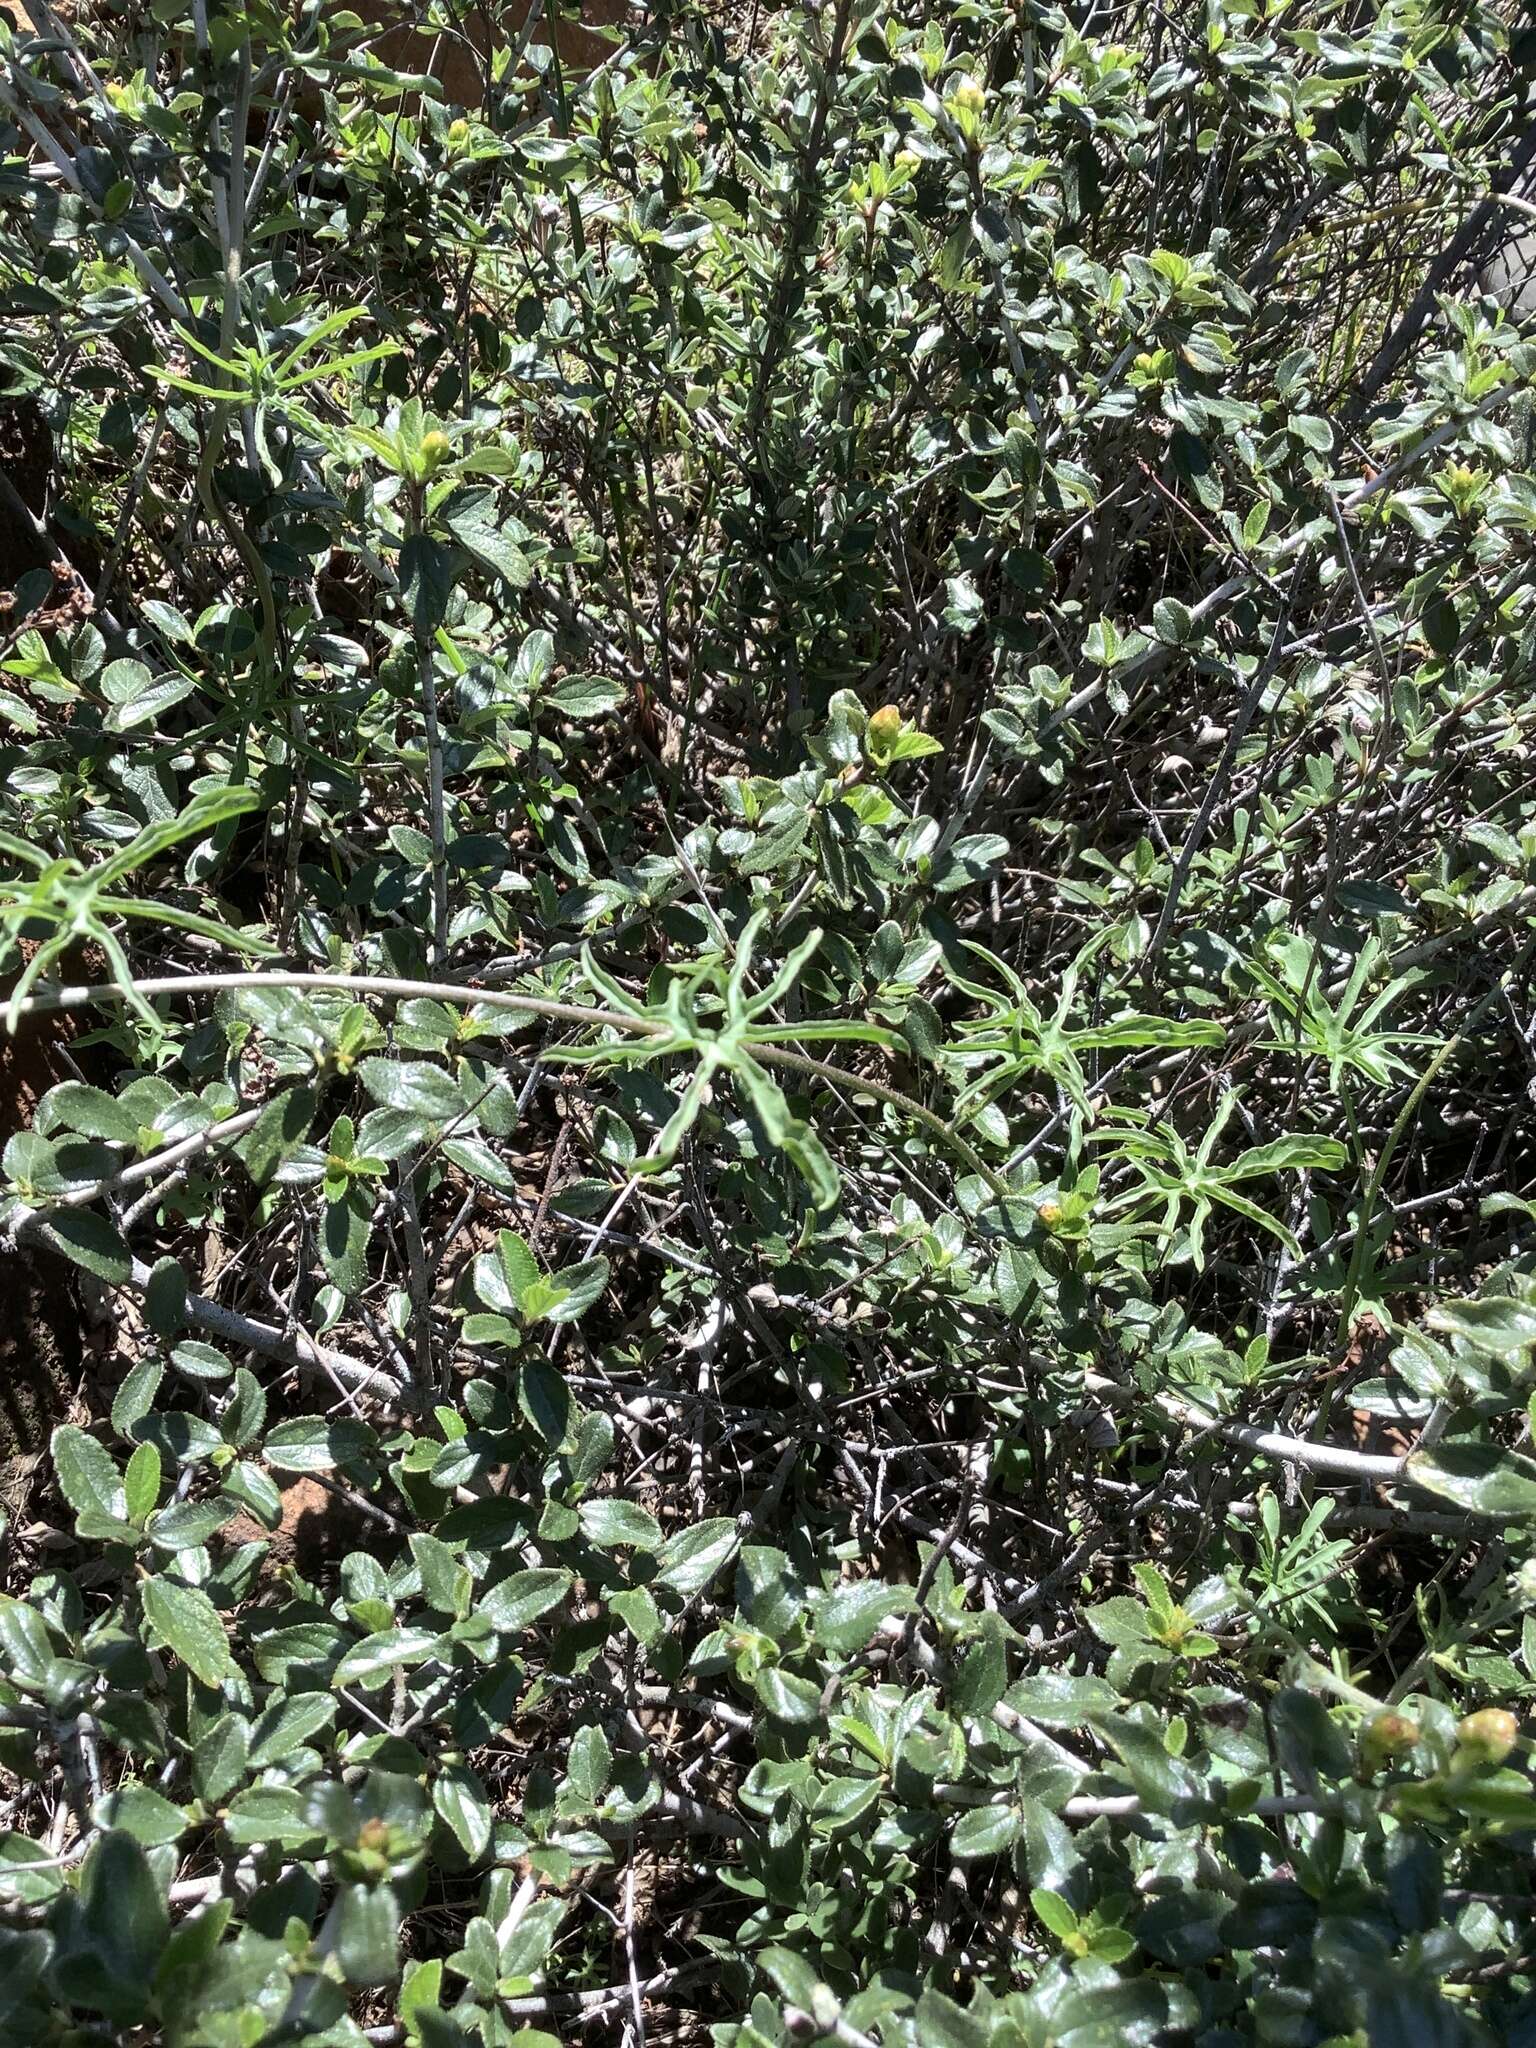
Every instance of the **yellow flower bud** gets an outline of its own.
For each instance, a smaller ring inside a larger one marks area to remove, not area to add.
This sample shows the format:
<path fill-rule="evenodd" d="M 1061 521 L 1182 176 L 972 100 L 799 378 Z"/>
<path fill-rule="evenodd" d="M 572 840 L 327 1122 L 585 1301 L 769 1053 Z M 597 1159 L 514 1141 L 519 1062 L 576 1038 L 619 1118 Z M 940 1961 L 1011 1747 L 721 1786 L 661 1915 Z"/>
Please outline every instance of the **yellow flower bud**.
<path fill-rule="evenodd" d="M 452 450 L 448 435 L 434 429 L 423 436 L 420 448 L 421 459 L 428 473 L 437 468 L 451 458 Z"/>
<path fill-rule="evenodd" d="M 1405 1755 L 1418 1745 L 1421 1730 L 1410 1718 L 1391 1710 L 1383 1710 L 1375 1715 L 1363 1731 L 1361 1738 L 1362 1760 L 1371 1768 L 1376 1768 L 1382 1763 Z"/>
<path fill-rule="evenodd" d="M 1508 1709 L 1486 1708 L 1468 1715 L 1459 1722 L 1457 1730 L 1458 1745 L 1455 1761 L 1458 1766 L 1468 1768 L 1482 1764 L 1498 1765 L 1504 1762 L 1518 1739 L 1518 1721 Z"/>
<path fill-rule="evenodd" d="M 886 705 L 874 712 L 869 719 L 867 729 L 867 739 L 873 751 L 887 753 L 899 737 L 902 725 L 902 714 L 896 706 Z"/>
<path fill-rule="evenodd" d="M 958 82 L 951 95 L 953 105 L 978 114 L 984 110 L 987 95 L 984 87 L 974 75 L 967 75 Z"/>

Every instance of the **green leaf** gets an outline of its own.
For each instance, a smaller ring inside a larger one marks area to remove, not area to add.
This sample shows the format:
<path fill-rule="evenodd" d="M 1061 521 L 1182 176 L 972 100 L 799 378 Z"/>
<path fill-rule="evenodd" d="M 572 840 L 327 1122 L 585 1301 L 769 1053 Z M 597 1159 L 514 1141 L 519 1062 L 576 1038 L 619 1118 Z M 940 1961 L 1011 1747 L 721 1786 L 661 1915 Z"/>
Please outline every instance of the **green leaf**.
<path fill-rule="evenodd" d="M 467 1582 L 468 1574 L 455 1552 L 440 1540 L 424 1532 L 413 1532 L 409 1539 L 411 1554 L 421 1578 L 423 1598 L 438 1613 L 454 1616 L 458 1610 L 461 1588 Z"/>
<path fill-rule="evenodd" d="M 453 584 L 454 557 L 444 545 L 423 534 L 411 534 L 405 541 L 400 554 L 399 582 L 413 626 L 420 635 L 430 636 L 445 618 Z"/>
<path fill-rule="evenodd" d="M 867 1646 L 888 1616 L 911 1611 L 915 1598 L 907 1587 L 890 1587 L 872 1579 L 841 1584 L 820 1596 L 816 1604 L 814 1625 L 817 1642 L 836 1656 L 848 1656 Z"/>
<path fill-rule="evenodd" d="M 248 1461 L 242 1461 L 226 1472 L 223 1489 L 227 1496 L 244 1506 L 268 1530 L 275 1530 L 281 1520 L 282 1508 L 281 1495 L 275 1483 L 265 1471 Z"/>
<path fill-rule="evenodd" d="M 36 1127 L 46 1136 L 61 1127 L 94 1138 L 132 1147 L 137 1147 L 140 1121 L 132 1109 L 101 1089 L 80 1082 L 68 1081 L 50 1090 L 37 1118 Z"/>
<path fill-rule="evenodd" d="M 406 1964 L 403 1982 L 397 2003 L 398 2014 L 406 2023 L 409 2034 L 411 2020 L 421 2011 L 437 2010 L 442 1995 L 444 1966 L 441 1958 L 433 1958 L 427 1961 L 413 1961 Z"/>
<path fill-rule="evenodd" d="M 163 1455 L 181 1465 L 194 1465 L 212 1459 L 225 1448 L 217 1429 L 202 1416 L 185 1410 L 153 1411 L 137 1425 L 137 1433 L 142 1441 L 154 1443 Z"/>
<path fill-rule="evenodd" d="M 842 1189 L 838 1173 L 821 1139 L 808 1123 L 794 1115 L 781 1088 L 756 1061 L 742 1055 L 732 1064 L 733 1075 L 761 1123 L 769 1143 L 785 1153 L 805 1181 L 817 1208 L 828 1209 L 836 1205 Z"/>
<path fill-rule="evenodd" d="M 1074 1675 L 1062 1672 L 1040 1672 L 1013 1685 L 1005 1696 L 1008 1705 L 1032 1721 L 1046 1727 L 1083 1727 L 1094 1712 L 1114 1711 L 1120 1700 L 1115 1688 L 1105 1680 L 1091 1675 Z"/>
<path fill-rule="evenodd" d="M 1166 1635 L 1176 1617 L 1177 1610 L 1165 1577 L 1159 1567 L 1153 1562 L 1144 1560 L 1135 1564 L 1132 1569 L 1148 1608 L 1150 1620 L 1157 1631 Z"/>
<path fill-rule="evenodd" d="M 536 1900 L 523 1916 L 515 1931 L 500 1942 L 500 1968 L 504 1977 L 525 1978 L 545 1968 L 554 1939 L 567 1910 L 564 1901 L 554 1896 Z"/>
<path fill-rule="evenodd" d="M 806 1726 L 814 1725 L 823 1719 L 822 1688 L 811 1681 L 772 1665 L 757 1673 L 754 1684 L 758 1699 L 774 1718 L 793 1725 Z"/>
<path fill-rule="evenodd" d="M 389 1161 L 401 1158 L 425 1142 L 430 1134 L 429 1119 L 403 1109 L 381 1108 L 366 1113 L 357 1130 L 357 1147 L 361 1155 Z M 445 1156 L 451 1156 L 450 1146 L 459 1141 L 447 1141 L 444 1146 Z"/>
<path fill-rule="evenodd" d="M 231 1148 L 258 1187 L 266 1185 L 282 1163 L 308 1139 L 317 1106 L 316 1092 L 307 1086 L 293 1086 L 273 1098 L 263 1108 L 254 1126 Z"/>
<path fill-rule="evenodd" d="M 402 1062 L 377 1057 L 362 1060 L 357 1073 L 374 1101 L 385 1108 L 402 1112 L 438 1126 L 465 1117 L 465 1104 L 452 1078 L 439 1068 L 423 1062 Z"/>
<path fill-rule="evenodd" d="M 248 1787 L 235 1796 L 223 1820 L 223 1828 L 232 1843 L 241 1848 L 270 1843 L 296 1853 L 316 1850 L 324 1837 L 306 1815 L 304 1794 L 295 1787 L 271 1784 Z"/>
<path fill-rule="evenodd" d="M 1007 1684 L 1007 1663 L 1005 1642 L 1000 1632 L 989 1630 L 969 1645 L 960 1657 L 950 1689 L 951 1698 L 958 1711 L 973 1714 L 988 1714 L 1001 1698 Z"/>
<path fill-rule="evenodd" d="M 1022 1816 L 1010 1805 L 986 1805 L 966 1812 L 952 1831 L 950 1845 L 952 1855 L 960 1862 L 1001 1855 L 1018 1840 L 1022 1831 Z"/>
<path fill-rule="evenodd" d="M 50 1855 L 47 1846 L 22 1834 L 5 1831 L 0 1833 L 0 1897 L 26 1904 L 42 1904 L 60 1892 L 66 1880 L 66 1869 Z M 0 2019 L 6 2012 L 4 1987 L 0 1984 Z M 5 1962 L 5 1948 L 0 1934 L 0 1967 Z"/>
<path fill-rule="evenodd" d="M 400 1908 L 392 1885 L 346 1884 L 337 1892 L 332 1929 L 333 1951 L 349 1984 L 362 1988 L 391 1983 L 399 1973 Z"/>
<path fill-rule="evenodd" d="M 612 1752 L 607 1738 L 600 1725 L 588 1721 L 572 1738 L 568 1755 L 567 1780 L 570 1790 L 586 1809 L 599 1804 L 607 1791 L 612 1773 Z"/>
<path fill-rule="evenodd" d="M 347 1651 L 332 1674 L 332 1687 L 359 1686 L 366 1690 L 375 1689 L 398 1669 L 417 1666 L 438 1655 L 445 1641 L 436 1629 L 418 1627 L 379 1629 Z"/>
<path fill-rule="evenodd" d="M 335 1700 L 325 1693 L 311 1692 L 297 1694 L 274 1703 L 258 1717 L 252 1728 L 249 1761 L 252 1769 L 260 1769 L 279 1762 L 331 1732 L 335 1722 L 336 1709 Z"/>
<path fill-rule="evenodd" d="M 197 1340 L 187 1339 L 176 1345 L 171 1354 L 172 1361 L 178 1373 L 193 1380 L 205 1382 L 219 1382 L 231 1377 L 231 1368 L 227 1360 L 213 1347 Z"/>
<path fill-rule="evenodd" d="M 227 1898 L 210 1902 L 203 1909 L 183 1919 L 170 1936 L 156 1971 L 154 1988 L 157 2011 L 169 2040 L 179 2040 L 192 2031 L 198 2011 L 205 2001 L 211 1965 L 234 1912 L 234 1902 Z"/>
<path fill-rule="evenodd" d="M 1008 1317 L 1016 1316 L 1042 1284 L 1044 1276 L 1038 1261 L 1022 1247 L 1006 1243 L 1000 1249 L 994 1273 L 994 1287 L 999 1305 Z"/>
<path fill-rule="evenodd" d="M 51 1247 L 98 1279 L 114 1286 L 126 1286 L 131 1279 L 133 1266 L 132 1255 L 120 1234 L 106 1218 L 88 1209 L 55 1211 L 41 1220 L 38 1233 Z"/>
<path fill-rule="evenodd" d="M 113 1401 L 111 1412 L 112 1427 L 119 1436 L 131 1439 L 137 1426 L 151 1410 L 164 1374 L 164 1365 L 157 1359 L 145 1359 L 132 1367 L 124 1379 Z"/>
<path fill-rule="evenodd" d="M 1313 451 L 1325 454 L 1331 451 L 1333 444 L 1333 430 L 1328 421 L 1320 416 L 1301 413 L 1290 414 L 1286 423 L 1292 435 Z"/>
<path fill-rule="evenodd" d="M 608 1284 L 610 1270 L 607 1258 L 597 1257 L 562 1269 L 549 1277 L 558 1297 L 542 1313 L 541 1320 L 554 1324 L 575 1322 L 599 1300 Z"/>
<path fill-rule="evenodd" d="M 156 1260 L 151 1269 L 143 1300 L 143 1310 L 147 1324 L 156 1335 L 168 1338 L 175 1335 L 184 1326 L 188 1287 L 185 1271 L 175 1259 L 168 1257 Z"/>
<path fill-rule="evenodd" d="M 583 721 L 602 716 L 618 708 L 625 700 L 627 692 L 620 684 L 596 676 L 586 675 L 570 678 L 544 693 L 543 703 L 568 718 Z"/>
<path fill-rule="evenodd" d="M 25 1931 L 0 1926 L 0 2026 L 6 2029 L 6 2038 L 15 2040 L 18 2044 L 38 2039 L 41 2029 L 51 2024 L 54 2017 L 42 1988 L 43 1974 L 52 1952 L 52 1938 L 40 1929 Z"/>
<path fill-rule="evenodd" d="M 936 863 L 932 886 L 940 893 L 953 893 L 987 879 L 1008 856 L 1009 842 L 996 834 L 979 834 L 961 838 Z"/>
<path fill-rule="evenodd" d="M 659 1525 L 651 1514 L 637 1504 L 613 1497 L 605 1497 L 582 1502 L 578 1511 L 581 1529 L 587 1540 L 600 1548 L 609 1549 L 626 1546 L 648 1551 L 658 1551 L 663 1543 Z"/>
<path fill-rule="evenodd" d="M 517 1192 L 517 1178 L 487 1142 L 483 1138 L 466 1136 L 444 1140 L 441 1149 L 443 1157 L 473 1178 L 504 1193 L 513 1194 Z M 377 1112 L 374 1114 L 393 1114 L 393 1112 Z"/>
<path fill-rule="evenodd" d="M 490 1841 L 493 1815 L 491 1806 L 480 1779 L 464 1765 L 444 1767 L 433 1784 L 433 1805 L 450 1828 L 467 1857 L 475 1862 L 484 1856 Z"/>
<path fill-rule="evenodd" d="M 1430 1310 L 1426 1320 L 1431 1328 L 1456 1338 L 1462 1338 L 1477 1349 L 1499 1358 L 1517 1370 L 1523 1370 L 1536 1344 L 1536 1304 L 1506 1296 L 1486 1295 L 1469 1300 L 1439 1304 Z"/>
<path fill-rule="evenodd" d="M 362 1291 L 368 1280 L 367 1258 L 373 1225 L 373 1201 L 370 1194 L 353 1184 L 341 1199 L 326 1202 L 321 1220 L 319 1246 L 322 1263 L 333 1285 L 347 1298 L 354 1297 Z"/>
<path fill-rule="evenodd" d="M 109 707 L 104 723 L 105 730 L 112 733 L 124 733 L 158 720 L 166 711 L 191 693 L 196 686 L 193 678 L 172 672 L 155 675 L 141 662 L 125 659 L 111 662 L 102 672 L 99 685 Z"/>
<path fill-rule="evenodd" d="M 541 1271 L 525 1240 L 515 1232 L 505 1229 L 498 1233 L 497 1243 L 501 1277 L 505 1285 L 505 1294 L 488 1305 L 502 1308 L 519 1306 L 524 1296 L 541 1279 Z"/>
<path fill-rule="evenodd" d="M 147 1847 L 163 1846 L 177 1841 L 188 1831 L 189 1823 L 186 1812 L 151 1787 L 135 1780 L 126 1779 L 100 1802 L 96 1816 L 100 1825 L 124 1830 Z"/>
<path fill-rule="evenodd" d="M 514 590 L 526 589 L 531 580 L 531 567 L 519 543 L 525 532 L 514 518 L 497 516 L 497 494 L 493 489 L 481 487 L 456 490 L 438 511 L 438 516 L 456 541 L 477 560 L 505 578 Z"/>
<path fill-rule="evenodd" d="M 735 1518 L 718 1516 L 675 1532 L 662 1546 L 654 1584 L 666 1586 L 688 1598 L 701 1591 L 734 1556 L 739 1541 Z"/>
<path fill-rule="evenodd" d="M 915 2017 L 916 2038 L 926 2048 L 986 2048 L 991 2034 L 990 2023 L 969 2011 L 942 1993 L 930 1987 L 924 1989 L 918 2001 Z"/>
<path fill-rule="evenodd" d="M 44 1618 L 30 1605 L 0 1593 L 0 1658 L 14 1679 L 39 1687 L 54 1658 L 54 1650 Z"/>
<path fill-rule="evenodd" d="M 54 1430 L 50 1445 L 53 1463 L 60 1490 L 77 1514 L 92 1512 L 121 1521 L 128 1513 L 122 1477 L 109 1453 L 87 1433 L 74 1425 L 64 1424 Z"/>
<path fill-rule="evenodd" d="M 1247 1178 L 1294 1170 L 1338 1171 L 1347 1163 L 1348 1151 L 1340 1141 L 1328 1138 L 1294 1134 L 1280 1137 L 1268 1143 L 1250 1148 L 1241 1154 L 1228 1170 L 1231 1175 Z"/>
<path fill-rule="evenodd" d="M 568 1446 L 576 1410 L 569 1388 L 557 1365 L 547 1359 L 533 1359 L 517 1372 L 518 1406 L 528 1422 L 547 1445 L 557 1450 Z"/>
<path fill-rule="evenodd" d="M 236 1514 L 238 1504 L 232 1500 L 216 1497 L 199 1501 L 184 1500 L 174 1501 L 156 1513 L 149 1521 L 147 1532 L 156 1550 L 170 1554 L 202 1546 Z"/>
<path fill-rule="evenodd" d="M 1036 1887 L 1030 1892 L 1030 1904 L 1036 1918 L 1059 1940 L 1065 1940 L 1077 1931 L 1078 1916 L 1069 1903 L 1057 1893 L 1046 1888 Z"/>
<path fill-rule="evenodd" d="M 787 864 L 804 844 L 809 828 L 809 820 L 805 810 L 797 808 L 767 826 L 746 851 L 740 855 L 737 864 L 741 873 L 746 876 L 768 873 Z"/>
<path fill-rule="evenodd" d="M 327 1619 L 297 1623 L 260 1634 L 253 1643 L 252 1654 L 258 1673 L 268 1683 L 282 1688 L 304 1681 L 312 1683 L 321 1678 L 327 1679 L 351 1642 L 349 1635 L 336 1623 Z"/>
<path fill-rule="evenodd" d="M 1157 639 L 1168 645 L 1179 647 L 1187 645 L 1194 636 L 1195 629 L 1191 611 L 1187 605 L 1174 598 L 1162 598 L 1155 603 L 1153 609 L 1153 630 Z"/>
<path fill-rule="evenodd" d="M 1117 1595 L 1087 1610 L 1084 1617 L 1099 1640 L 1114 1646 L 1142 1644 L 1151 1641 L 1149 1615 L 1140 1602 L 1127 1595 Z"/>
<path fill-rule="evenodd" d="M 1386 1965 L 1368 1978 L 1366 2037 L 1374 2048 L 1464 2048 L 1469 2031 L 1459 2001 L 1454 2005 L 1420 1972 Z"/>
<path fill-rule="evenodd" d="M 1496 1445 L 1442 1438 L 1432 1449 L 1410 1454 L 1405 1473 L 1414 1483 L 1477 1514 L 1523 1521 L 1536 1520 L 1536 1461 Z"/>
<path fill-rule="evenodd" d="M 227 1714 L 222 1716 L 198 1738 L 193 1748 L 192 1761 L 193 1778 L 199 1797 L 208 1805 L 216 1807 L 225 1803 L 245 1777 L 250 1759 L 250 1726 L 242 1715 Z"/>
<path fill-rule="evenodd" d="M 137 1547 L 139 1532 L 125 1520 L 105 1515 L 94 1509 L 85 1509 L 76 1518 L 76 1533 L 84 1542 L 105 1547 L 123 1547 L 131 1550 Z"/>
<path fill-rule="evenodd" d="M 235 1373 L 227 1402 L 219 1416 L 219 1429 L 225 1441 L 236 1448 L 244 1447 L 260 1434 L 266 1420 L 267 1400 L 264 1390 L 251 1372 L 242 1366 Z"/>
<path fill-rule="evenodd" d="M 144 1846 L 126 1831 L 116 1830 L 101 1834 L 85 1860 L 76 1910 L 65 1922 L 54 1967 L 56 1979 L 67 1989 L 68 2003 L 102 2013 L 120 2025 L 132 2025 L 145 2013 L 151 1986 L 169 1933 L 168 1912 L 152 1873 Z"/>
<path fill-rule="evenodd" d="M 1180 1800 L 1189 1797 L 1192 1791 L 1191 1772 L 1172 1756 L 1159 1731 L 1124 1714 L 1094 1714 L 1090 1725 L 1113 1746 L 1134 1789 L 1151 1810 L 1166 1812 Z"/>
<path fill-rule="evenodd" d="M 644 1587 L 608 1594 L 609 1610 L 616 1615 L 636 1641 L 645 1647 L 655 1641 L 662 1629 L 662 1618 L 654 1598 L 648 1589 Z"/>
<path fill-rule="evenodd" d="M 486 1591 L 477 1602 L 476 1611 L 485 1615 L 498 1633 L 509 1634 L 523 1630 L 562 1601 L 574 1582 L 572 1572 L 557 1568 L 532 1568 L 514 1573 Z"/>
<path fill-rule="evenodd" d="M 329 1471 L 367 1455 L 378 1441 L 369 1426 L 353 1418 L 300 1417 L 277 1425 L 266 1435 L 262 1454 L 274 1470 L 304 1474 Z"/>
<path fill-rule="evenodd" d="M 166 1577 L 151 1577 L 141 1582 L 140 1595 L 145 1617 L 157 1641 L 173 1652 L 202 1683 L 216 1688 L 235 1672 L 222 1620 L 206 1593 Z"/>
<path fill-rule="evenodd" d="M 772 1980 L 784 2001 L 806 2012 L 811 2012 L 821 1986 L 821 1981 L 808 1961 L 795 1950 L 775 1945 L 763 1949 L 760 1959 L 762 1966 Z"/>

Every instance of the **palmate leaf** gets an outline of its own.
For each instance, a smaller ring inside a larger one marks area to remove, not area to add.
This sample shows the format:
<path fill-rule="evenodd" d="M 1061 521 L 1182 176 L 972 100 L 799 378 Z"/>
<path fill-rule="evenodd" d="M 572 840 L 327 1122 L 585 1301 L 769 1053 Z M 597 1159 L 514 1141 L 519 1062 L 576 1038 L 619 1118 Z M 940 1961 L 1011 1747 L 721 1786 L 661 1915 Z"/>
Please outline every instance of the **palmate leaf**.
<path fill-rule="evenodd" d="M 773 1147 L 784 1152 L 806 1183 L 818 1210 L 836 1206 L 841 1183 L 826 1147 L 809 1124 L 793 1115 L 783 1091 L 749 1049 L 800 1039 L 840 1039 L 895 1046 L 896 1034 L 851 1019 L 778 1026 L 752 1023 L 788 995 L 823 939 L 817 928 L 790 951 L 764 990 L 749 996 L 746 988 L 756 942 L 766 922 L 766 912 L 757 912 L 744 926 L 721 991 L 727 1017 L 723 1026 L 713 1030 L 698 1023 L 680 979 L 669 983 L 661 1006 L 640 1005 L 593 958 L 590 947 L 583 947 L 583 972 L 622 1015 L 656 1022 L 657 1035 L 627 1043 L 553 1049 L 552 1057 L 591 1063 L 610 1057 L 619 1062 L 645 1061 L 688 1050 L 698 1061 L 653 1149 L 634 1163 L 636 1171 L 655 1171 L 670 1166 L 708 1101 L 717 1073 L 730 1073 Z"/>

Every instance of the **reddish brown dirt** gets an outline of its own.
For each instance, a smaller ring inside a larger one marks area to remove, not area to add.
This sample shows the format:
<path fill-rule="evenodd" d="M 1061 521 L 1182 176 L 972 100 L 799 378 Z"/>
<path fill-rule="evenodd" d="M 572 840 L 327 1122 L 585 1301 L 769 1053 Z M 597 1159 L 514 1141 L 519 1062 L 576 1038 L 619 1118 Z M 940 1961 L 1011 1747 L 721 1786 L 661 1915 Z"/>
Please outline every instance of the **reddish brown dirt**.
<path fill-rule="evenodd" d="M 230 1545 L 261 1541 L 269 1545 L 267 1569 L 292 1565 L 308 1579 L 320 1576 L 350 1551 L 368 1546 L 368 1519 L 313 1477 L 295 1477 L 282 1490 L 281 1516 L 277 1530 L 269 1531 L 252 1516 L 244 1513 L 225 1526 L 222 1537 Z"/>

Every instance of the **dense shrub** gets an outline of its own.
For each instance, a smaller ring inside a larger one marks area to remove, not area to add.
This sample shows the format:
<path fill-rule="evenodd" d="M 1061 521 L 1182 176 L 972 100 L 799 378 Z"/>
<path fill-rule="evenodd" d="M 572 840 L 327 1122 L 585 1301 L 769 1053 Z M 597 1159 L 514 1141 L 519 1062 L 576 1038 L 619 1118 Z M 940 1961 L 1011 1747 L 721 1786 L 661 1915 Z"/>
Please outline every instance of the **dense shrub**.
<path fill-rule="evenodd" d="M 319 7 L 35 5 L 0 40 L 3 523 L 15 592 L 0 629 L 10 1354 L 17 1389 L 54 1348 L 50 1446 L 12 1430 L 0 1627 L 0 2020 L 6 2042 L 249 2048 L 298 2040 L 466 2048 L 572 2039 L 943 2048 L 1529 2041 L 1536 1797 L 1519 1716 L 1536 1683 L 1536 1463 L 1524 1442 L 1536 1363 L 1532 344 L 1479 281 L 1531 218 L 1530 30 L 1480 0 L 1190 0 L 1061 11 L 1026 0 L 669 11 L 580 78 L 512 22 L 476 108 L 372 62 L 357 18 Z"/>

